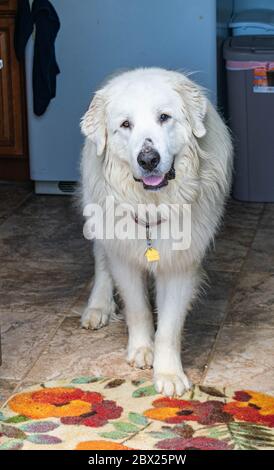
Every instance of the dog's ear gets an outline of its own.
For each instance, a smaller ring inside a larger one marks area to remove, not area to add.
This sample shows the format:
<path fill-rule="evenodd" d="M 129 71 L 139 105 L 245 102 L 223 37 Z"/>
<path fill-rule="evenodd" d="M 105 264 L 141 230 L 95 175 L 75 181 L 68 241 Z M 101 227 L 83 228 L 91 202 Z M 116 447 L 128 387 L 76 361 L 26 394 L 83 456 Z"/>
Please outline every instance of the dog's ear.
<path fill-rule="evenodd" d="M 176 84 L 176 90 L 180 95 L 182 99 L 183 103 L 184 111 L 187 115 L 189 119 L 193 134 L 198 138 L 202 138 L 206 133 L 206 129 L 204 124 L 204 120 L 207 112 L 207 99 L 200 88 L 194 83 L 185 76 L 181 75 L 180 80 Z"/>
<path fill-rule="evenodd" d="M 82 118 L 80 123 L 81 129 L 83 134 L 87 137 L 95 144 L 97 151 L 97 155 L 99 156 L 103 154 L 106 144 L 107 133 L 106 129 L 105 114 L 105 104 L 103 94 L 100 90 L 95 95 L 92 101 L 88 110 Z"/>

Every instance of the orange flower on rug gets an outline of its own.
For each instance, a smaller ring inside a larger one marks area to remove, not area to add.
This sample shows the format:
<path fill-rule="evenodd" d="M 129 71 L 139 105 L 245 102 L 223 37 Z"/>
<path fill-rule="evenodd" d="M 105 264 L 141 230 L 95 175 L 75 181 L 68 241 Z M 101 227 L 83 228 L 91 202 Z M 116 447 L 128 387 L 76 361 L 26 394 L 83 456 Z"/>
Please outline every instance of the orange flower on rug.
<path fill-rule="evenodd" d="M 194 400 L 185 400 L 166 398 L 159 398 L 152 403 L 155 408 L 146 411 L 144 416 L 172 424 L 178 424 L 187 421 L 195 421 L 204 425 L 212 425 L 218 423 L 227 423 L 233 420 L 232 416 L 228 413 L 224 411 L 224 403 L 216 400 L 209 400 L 205 402 L 202 402 Z"/>
<path fill-rule="evenodd" d="M 52 388 L 47 388 L 37 391 L 15 395 L 9 402 L 9 407 L 14 411 L 29 418 L 36 419 L 52 417 L 61 418 L 61 423 L 66 424 L 82 424 L 88 426 L 96 427 L 105 425 L 109 419 L 115 419 L 120 417 L 123 410 L 112 401 L 108 400 L 104 400 L 103 396 L 99 393 L 95 392 L 84 391 L 78 388 L 54 387 Z"/>
<path fill-rule="evenodd" d="M 96 441 L 89 441 L 81 442 L 76 446 L 76 450 L 132 450 L 132 449 L 121 444 L 112 441 L 100 440 Z"/>
<path fill-rule="evenodd" d="M 235 392 L 234 397 L 233 397 L 235 401 L 228 403 L 223 407 L 225 411 L 239 420 L 256 423 L 260 423 L 270 427 L 274 427 L 274 401 L 273 397 L 260 393 L 251 391 L 241 391 L 239 392 Z"/>
<path fill-rule="evenodd" d="M 208 450 L 223 450 L 274 449 L 274 397 L 258 392 L 246 390 L 233 391 L 210 387 L 196 386 L 181 398 L 166 398 L 157 394 L 152 384 L 144 380 L 129 381 L 119 378 L 93 377 L 81 377 L 70 380 L 63 380 L 41 384 L 13 396 L 0 412 L 0 450 L 70 449 L 75 450 L 128 450 L 132 449 L 147 450 L 159 449 L 170 450 L 185 450 L 189 449 Z"/>

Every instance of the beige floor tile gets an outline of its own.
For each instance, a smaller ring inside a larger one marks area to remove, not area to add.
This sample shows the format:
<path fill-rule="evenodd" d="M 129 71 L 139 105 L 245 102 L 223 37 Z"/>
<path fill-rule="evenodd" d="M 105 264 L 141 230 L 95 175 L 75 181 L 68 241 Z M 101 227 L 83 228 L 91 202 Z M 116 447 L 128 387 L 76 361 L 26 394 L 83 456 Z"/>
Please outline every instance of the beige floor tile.
<path fill-rule="evenodd" d="M 84 375 L 119 375 L 131 377 L 139 376 L 139 371 L 128 366 L 125 358 L 126 354 L 127 334 L 124 321 L 111 323 L 106 327 L 98 331 L 85 330 L 80 327 L 79 317 L 66 318 L 54 337 L 26 378 L 29 381 L 39 381 L 50 380 L 62 377 Z M 182 358 L 184 366 L 194 382 L 198 382 L 207 363 L 209 353 L 213 346 L 217 332 L 216 328 L 208 325 L 188 326 L 184 334 L 183 341 Z"/>
<path fill-rule="evenodd" d="M 272 395 L 274 395 L 274 374 L 273 372 L 274 368 L 272 367 L 269 369 L 265 370 L 257 375 L 249 378 L 247 382 L 246 378 L 247 385 L 249 386 L 250 390 L 251 389 Z M 240 386 L 242 382 L 240 380 L 237 385 Z"/>
<path fill-rule="evenodd" d="M 255 233 L 255 229 L 244 228 L 244 223 L 241 228 L 233 225 L 229 226 L 225 226 L 221 232 L 217 236 L 214 243 L 214 247 L 209 252 L 205 259 L 205 266 L 206 270 L 226 271 L 231 272 L 236 272 L 240 270 L 247 254 Z"/>
<path fill-rule="evenodd" d="M 72 220 L 53 218 L 26 217 L 21 214 L 14 214 L 1 224 L 0 239 L 0 260 L 18 261 L 19 258 L 23 262 L 31 260 L 41 262 L 46 261 L 50 261 L 70 263 L 78 263 L 84 260 L 88 263 L 91 258 L 92 244 L 84 238 L 82 223 Z"/>
<path fill-rule="evenodd" d="M 61 319 L 57 316 L 56 317 L 51 314 L 42 313 L 26 312 L 19 314 L 16 312 L 10 312 L 6 315 L 3 315 L 1 319 L 2 362 L 0 369 L 0 378 L 4 379 L 21 380 L 38 358 L 42 351 L 44 349 L 59 323 Z"/>
<path fill-rule="evenodd" d="M 46 311 L 48 314 L 51 310 L 53 314 L 64 313 L 75 301 L 80 294 L 82 289 L 91 278 L 92 274 L 92 267 L 87 264 L 80 265 L 76 265 L 60 263 L 57 264 L 49 261 L 41 263 L 27 260 L 26 262 L 3 262 L 0 266 L 0 322 L 2 315 L 6 315 L 9 312 L 37 312 Z"/>
<path fill-rule="evenodd" d="M 235 386 L 245 388 L 251 387 L 257 390 L 261 390 L 268 392 L 274 389 L 274 357 L 273 353 L 274 347 L 274 340 L 273 329 L 265 327 L 258 328 L 256 325 L 251 325 L 245 326 L 239 323 L 233 323 L 235 324 L 225 325 L 218 339 L 214 353 L 204 380 L 204 384 L 210 385 L 227 386 Z"/>
<path fill-rule="evenodd" d="M 61 377 L 84 375 L 93 375 L 97 373 L 94 369 L 93 364 L 102 362 L 107 355 L 115 353 L 125 354 L 125 350 L 127 342 L 125 324 L 122 322 L 113 323 L 102 329 L 95 331 L 82 329 L 80 325 L 80 321 L 79 317 L 68 317 L 64 321 L 53 338 L 45 351 L 28 375 L 26 380 L 35 380 L 40 381 L 49 380 Z M 108 359 L 106 363 L 108 367 L 112 366 Z M 112 375 L 115 375 L 115 370 L 111 367 Z"/>
<path fill-rule="evenodd" d="M 199 297 L 195 302 L 192 309 L 189 313 L 188 317 L 188 321 L 206 323 L 218 325 L 222 322 L 226 314 L 229 301 L 235 281 L 235 274 L 231 272 L 219 271 L 207 271 L 207 281 L 202 290 Z"/>
<path fill-rule="evenodd" d="M 264 204 L 257 204 L 243 203 L 230 199 L 227 204 L 222 226 L 215 240 L 214 247 L 207 256 L 205 262 L 206 269 L 221 271 L 236 272 L 240 270 L 256 232 L 259 220 L 263 211 Z"/>
<path fill-rule="evenodd" d="M 265 326 L 274 328 L 274 273 L 254 272 L 244 272 L 240 274 L 231 303 L 229 312 L 225 322 L 234 322 L 253 323 L 259 326 Z"/>

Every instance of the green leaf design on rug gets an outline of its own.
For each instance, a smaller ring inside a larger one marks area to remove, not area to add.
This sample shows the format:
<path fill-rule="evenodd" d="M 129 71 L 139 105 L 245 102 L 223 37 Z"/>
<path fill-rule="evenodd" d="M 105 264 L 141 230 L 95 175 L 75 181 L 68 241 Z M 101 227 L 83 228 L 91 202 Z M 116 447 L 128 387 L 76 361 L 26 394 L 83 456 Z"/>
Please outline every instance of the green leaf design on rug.
<path fill-rule="evenodd" d="M 100 433 L 100 436 L 107 439 L 119 440 L 124 439 L 128 437 L 128 435 L 129 434 L 118 431 L 112 431 L 110 432 Z"/>
<path fill-rule="evenodd" d="M 18 440 L 14 439 L 15 440 L 9 440 L 9 441 L 4 443 L 1 445 L 0 446 L 0 450 L 20 450 L 23 446 L 23 442 L 22 440 Z"/>
<path fill-rule="evenodd" d="M 98 440 L 104 440 L 104 446 L 110 449 L 127 447 L 126 441 L 130 441 L 130 447 L 140 450 L 156 449 L 167 450 L 191 448 L 205 450 L 213 449 L 246 450 L 274 449 L 274 397 L 259 392 L 247 390 L 231 390 L 221 387 L 196 386 L 182 398 L 177 397 L 170 399 L 159 395 L 150 381 L 146 380 L 132 382 L 121 377 L 82 376 L 72 379 L 48 382 L 43 387 L 39 384 L 13 396 L 1 411 L 0 419 L 0 449 L 50 449 L 57 450 L 61 448 L 78 449 L 86 449 L 93 448 Z M 29 418 L 23 415 L 28 414 Z"/>
<path fill-rule="evenodd" d="M 124 383 L 125 383 L 125 379 L 116 379 L 112 380 L 106 384 L 104 388 L 106 389 L 119 387 L 120 386 Z"/>
<path fill-rule="evenodd" d="M 138 413 L 130 412 L 128 414 L 128 418 L 130 422 L 114 422 L 112 423 L 115 430 L 113 431 L 100 433 L 100 436 L 108 439 L 119 440 L 127 438 L 132 434 L 137 433 L 143 429 L 149 422 L 147 418 Z"/>
<path fill-rule="evenodd" d="M 127 433 L 134 433 L 139 431 L 139 429 L 137 426 L 130 423 L 124 422 L 114 422 L 113 425 L 115 428 L 116 429 L 119 431 Z"/>
<path fill-rule="evenodd" d="M 138 413 L 130 412 L 128 415 L 129 420 L 133 423 L 140 426 L 146 426 L 148 423 L 148 419 L 144 416 Z"/>
<path fill-rule="evenodd" d="M 151 431 L 147 433 L 152 437 L 158 440 L 174 438 L 175 436 L 176 435 L 172 432 L 169 432 Z"/>
<path fill-rule="evenodd" d="M 1 424 L 0 427 L 0 433 L 9 438 L 17 439 L 21 439 L 23 440 L 27 437 L 25 433 L 21 430 L 15 427 L 6 425 L 5 424 Z"/>
<path fill-rule="evenodd" d="M 208 395 L 216 397 L 225 398 L 226 396 L 223 392 L 214 387 L 206 386 L 199 385 L 199 387 L 200 391 Z"/>
<path fill-rule="evenodd" d="M 274 437 L 271 429 L 257 424 L 245 422 L 232 422 L 222 425 L 213 426 L 207 430 L 207 436 L 218 439 L 224 440 L 235 450 L 260 450 L 261 447 L 270 449 L 274 448 Z"/>
<path fill-rule="evenodd" d="M 139 388 L 133 392 L 132 396 L 135 398 L 145 397 L 152 396 L 156 395 L 157 393 L 154 387 L 154 385 L 152 385 L 148 386 Z"/>
<path fill-rule="evenodd" d="M 105 378 L 101 376 L 82 376 L 80 377 L 74 378 L 71 382 L 71 383 L 76 384 L 83 384 L 94 383 L 99 381 Z"/>
<path fill-rule="evenodd" d="M 61 443 L 62 441 L 61 439 L 55 436 L 53 436 L 42 434 L 35 434 L 27 436 L 27 440 L 29 441 L 36 444 L 48 445 L 57 444 Z"/>
<path fill-rule="evenodd" d="M 31 419 L 27 417 L 22 415 L 17 415 L 15 416 L 14 416 L 5 420 L 5 423 L 12 423 L 16 424 L 28 421 Z"/>

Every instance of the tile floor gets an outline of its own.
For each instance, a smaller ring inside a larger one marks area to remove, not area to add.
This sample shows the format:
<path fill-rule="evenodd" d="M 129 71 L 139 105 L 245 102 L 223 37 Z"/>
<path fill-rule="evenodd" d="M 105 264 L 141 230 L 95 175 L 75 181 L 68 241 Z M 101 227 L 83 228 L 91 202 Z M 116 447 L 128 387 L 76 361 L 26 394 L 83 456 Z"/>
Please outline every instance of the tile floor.
<path fill-rule="evenodd" d="M 79 315 L 87 298 L 93 273 L 93 266 L 90 245 L 82 236 L 81 218 L 73 207 L 71 197 L 35 196 L 28 186 L 0 184 L 0 314 L 2 350 L 2 365 L 0 369 L 0 403 L 4 402 L 14 391 L 38 382 L 65 377 L 94 374 L 107 375 L 117 375 L 134 378 L 145 375 L 149 377 L 151 373 L 131 369 L 125 362 L 126 328 L 124 322 L 116 322 L 98 331 L 87 331 L 80 328 Z M 197 302 L 188 318 L 185 326 L 182 357 L 186 370 L 193 381 L 210 385 L 226 385 L 252 388 L 274 394 L 274 204 L 247 204 L 231 201 L 228 205 L 223 227 L 217 238 L 214 250 L 208 254 L 205 264 L 210 283 L 206 294 Z"/>

